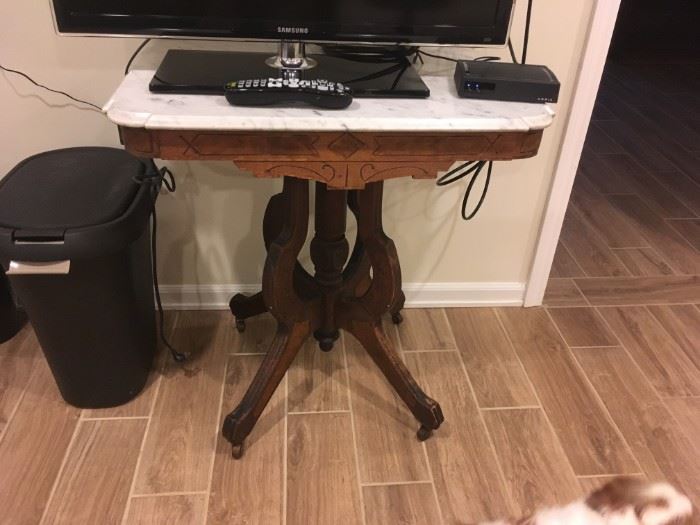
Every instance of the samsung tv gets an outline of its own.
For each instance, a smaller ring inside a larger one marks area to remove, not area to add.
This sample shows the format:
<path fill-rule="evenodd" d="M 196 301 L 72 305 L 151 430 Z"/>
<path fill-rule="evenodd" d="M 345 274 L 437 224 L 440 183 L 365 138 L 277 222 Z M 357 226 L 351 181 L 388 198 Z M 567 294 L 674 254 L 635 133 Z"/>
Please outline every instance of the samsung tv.
<path fill-rule="evenodd" d="M 170 50 L 154 76 L 149 88 L 155 92 L 220 94 L 226 81 L 292 74 L 315 78 L 324 78 L 351 85 L 356 96 L 428 97 L 429 90 L 409 61 L 403 58 L 392 64 L 352 60 L 326 54 L 307 56 L 305 46 L 307 42 L 349 45 L 365 44 L 410 46 L 423 45 L 448 45 L 499 46 L 507 42 L 515 0 L 164 0 L 52 0 L 57 31 L 62 34 L 117 36 L 139 36 L 153 38 L 197 38 L 279 42 L 279 53 L 273 57 L 257 54 Z"/>
<path fill-rule="evenodd" d="M 60 33 L 71 34 L 135 35 L 154 37 L 181 37 L 224 38 L 250 40 L 276 40 L 285 39 L 319 42 L 491 45 L 502 45 L 506 43 L 515 0 L 233 0 L 52 0 L 57 28 Z"/>

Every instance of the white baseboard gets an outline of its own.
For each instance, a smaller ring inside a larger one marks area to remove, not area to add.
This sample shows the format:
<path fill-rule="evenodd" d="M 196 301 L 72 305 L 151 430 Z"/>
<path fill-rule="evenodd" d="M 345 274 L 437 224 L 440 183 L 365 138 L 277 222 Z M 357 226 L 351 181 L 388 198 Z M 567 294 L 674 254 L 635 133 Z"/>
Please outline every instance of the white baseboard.
<path fill-rule="evenodd" d="M 477 283 L 404 283 L 403 289 L 407 296 L 406 307 L 412 308 L 495 306 L 522 306 L 525 292 L 525 283 L 513 282 L 479 282 Z M 230 298 L 237 293 L 252 294 L 260 291 L 260 284 L 256 285 L 164 285 L 160 287 L 164 309 L 172 310 L 206 310 L 227 309 Z"/>

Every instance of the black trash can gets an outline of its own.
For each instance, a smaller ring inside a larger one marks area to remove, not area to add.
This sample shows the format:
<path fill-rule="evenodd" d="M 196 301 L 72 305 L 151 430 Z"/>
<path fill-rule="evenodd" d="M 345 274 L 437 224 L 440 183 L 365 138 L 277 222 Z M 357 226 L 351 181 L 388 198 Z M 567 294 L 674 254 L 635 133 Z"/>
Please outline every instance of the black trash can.
<path fill-rule="evenodd" d="M 26 316 L 23 311 L 18 307 L 15 297 L 11 290 L 9 282 L 0 266 L 0 344 L 10 340 L 19 332 L 26 322 Z"/>
<path fill-rule="evenodd" d="M 104 408 L 120 405 L 135 397 L 145 385 L 156 349 L 156 333 L 149 218 L 157 191 L 155 167 L 151 161 L 142 161 L 121 150 L 109 148 L 73 148 L 39 154 L 22 162 L 0 181 L 0 262 L 29 318 L 63 397 L 69 403 L 80 408 Z"/>

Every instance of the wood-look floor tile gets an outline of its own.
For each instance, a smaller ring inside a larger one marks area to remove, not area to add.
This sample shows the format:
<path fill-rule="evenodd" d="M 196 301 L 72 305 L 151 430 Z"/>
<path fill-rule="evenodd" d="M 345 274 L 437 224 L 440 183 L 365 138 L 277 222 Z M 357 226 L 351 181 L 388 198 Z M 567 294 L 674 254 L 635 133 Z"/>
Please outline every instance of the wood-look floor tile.
<path fill-rule="evenodd" d="M 385 525 L 389 524 L 412 525 L 426 525 L 440 522 L 438 509 L 432 485 L 428 483 L 418 483 L 420 484 L 400 485 L 368 486 L 363 488 L 366 525 Z"/>
<path fill-rule="evenodd" d="M 344 364 L 344 358 L 340 341 L 333 351 L 328 353 L 320 351 L 317 341 L 313 338 L 309 338 L 305 343 L 291 367 L 288 378 L 289 382 L 288 405 L 289 412 L 311 412 L 349 410 L 348 397 L 347 376 Z"/>
<path fill-rule="evenodd" d="M 597 121 L 602 120 L 614 120 L 617 118 L 601 103 L 596 103 L 593 112 L 592 119 Z"/>
<path fill-rule="evenodd" d="M 125 521 L 126 525 L 158 525 L 162 524 L 173 525 L 199 525 L 205 523 L 206 499 L 206 494 L 195 494 L 191 495 L 161 496 L 136 497 L 131 500 L 128 517 Z"/>
<path fill-rule="evenodd" d="M 618 177 L 627 182 L 630 192 L 638 194 L 650 208 L 653 212 L 664 218 L 686 218 L 693 217 L 694 213 L 690 210 L 665 187 L 654 178 L 649 171 L 630 155 L 608 155 L 602 157 L 603 162 L 607 164 L 610 170 L 616 173 Z"/>
<path fill-rule="evenodd" d="M 344 340 L 347 356 L 351 398 L 359 460 L 361 482 L 366 483 L 385 483 L 392 482 L 425 481 L 429 476 L 422 447 L 415 437 L 415 433 L 418 427 L 414 417 L 391 387 L 367 353 L 356 339 L 348 334 L 344 334 Z"/>
<path fill-rule="evenodd" d="M 622 153 L 624 148 L 614 140 L 607 134 L 603 132 L 604 124 L 592 122 L 589 128 L 586 138 L 586 146 L 598 154 L 603 154 Z"/>
<path fill-rule="evenodd" d="M 574 207 L 580 218 L 590 230 L 594 231 L 604 242 L 609 248 L 625 248 L 644 247 L 648 245 L 647 241 L 626 217 L 608 201 L 606 197 L 597 192 L 585 176 L 578 176 L 572 192 L 570 206 Z"/>
<path fill-rule="evenodd" d="M 276 332 L 277 327 L 277 323 L 273 316 L 269 314 L 263 314 L 246 320 L 246 327 L 244 332 L 240 334 L 237 332 L 230 347 L 229 351 L 233 353 L 256 353 L 263 354 L 267 352 Z M 234 317 L 228 312 L 228 322 L 233 325 L 235 321 Z"/>
<path fill-rule="evenodd" d="M 666 480 L 685 492 L 697 506 L 700 501 L 700 464 L 697 460 L 697 450 L 679 429 L 671 415 L 658 397 L 649 383 L 622 348 L 601 349 L 574 349 L 575 354 L 627 441 L 644 472 L 650 480 Z"/>
<path fill-rule="evenodd" d="M 683 431 L 690 442 L 697 445 L 700 434 L 700 398 L 668 398 L 664 400 L 667 407 L 674 416 L 679 426 Z"/>
<path fill-rule="evenodd" d="M 666 222 L 670 225 L 693 246 L 698 253 L 698 257 L 700 257 L 700 219 L 687 219 L 685 220 L 669 220 Z M 699 187 L 698 191 L 700 191 Z"/>
<path fill-rule="evenodd" d="M 660 394 L 668 396 L 700 395 L 700 371 L 681 348 L 669 335 L 663 327 L 645 307 L 612 307 L 598 309 L 622 344 L 628 351 Z"/>
<path fill-rule="evenodd" d="M 690 210 L 694 212 L 696 216 L 700 216 L 700 184 L 683 173 L 679 171 L 671 172 L 654 172 L 653 176 L 669 190 L 676 198 L 684 203 Z"/>
<path fill-rule="evenodd" d="M 25 390 L 38 359 L 42 359 L 39 344 L 33 331 L 29 326 L 25 326 L 14 338 L 0 346 L 0 437 L 1 437 Z"/>
<path fill-rule="evenodd" d="M 643 203 L 637 196 L 629 195 L 617 195 L 608 197 L 613 204 L 631 220 L 635 222 L 640 231 L 646 238 L 651 246 L 676 270 L 681 274 L 692 275 L 700 274 L 700 258 L 688 241 Z"/>
<path fill-rule="evenodd" d="M 700 132 L 692 127 L 687 125 L 684 121 L 668 113 L 663 105 L 658 103 L 648 103 L 641 105 L 635 105 L 635 108 L 640 111 L 648 118 L 653 120 L 659 132 L 667 136 L 688 150 L 700 148 Z"/>
<path fill-rule="evenodd" d="M 559 242 L 556 250 L 550 275 L 551 278 L 582 277 L 586 275 L 563 244 Z"/>
<path fill-rule="evenodd" d="M 397 327 L 403 351 L 430 350 L 451 350 L 456 348 L 445 314 L 443 309 L 407 309 L 403 311 L 404 322 Z"/>
<path fill-rule="evenodd" d="M 650 276 L 671 275 L 674 273 L 672 268 L 663 260 L 656 250 L 652 248 L 629 248 L 627 249 L 612 249 L 616 256 L 620 259 L 631 275 L 642 277 Z"/>
<path fill-rule="evenodd" d="M 544 506 L 563 504 L 576 499 L 580 492 L 579 486 L 565 454 L 550 427 L 543 412 L 539 409 L 532 410 L 507 410 L 484 412 L 484 418 L 495 447 L 498 459 L 503 470 L 509 492 L 518 504 L 524 514 L 529 514 Z"/>
<path fill-rule="evenodd" d="M 447 309 L 447 315 L 459 349 L 475 392 L 476 398 L 480 408 L 527 406 L 539 405 L 537 399 L 533 392 L 527 377 L 504 332 L 494 311 L 486 308 Z"/>
<path fill-rule="evenodd" d="M 669 162 L 668 158 L 661 153 L 658 149 L 643 139 L 636 128 L 628 123 L 621 120 L 607 121 L 601 124 L 605 134 L 623 146 L 624 152 L 638 159 L 646 167 L 655 172 L 669 171 L 675 169 Z"/>
<path fill-rule="evenodd" d="M 571 347 L 582 346 L 614 346 L 619 344 L 618 340 L 610 331 L 594 308 L 556 308 L 549 311 L 555 323 L 561 332 L 567 345 Z"/>
<path fill-rule="evenodd" d="M 543 300 L 543 304 L 553 307 L 576 306 L 584 306 L 588 305 L 586 300 L 572 279 L 549 278 Z"/>
<path fill-rule="evenodd" d="M 692 361 L 696 368 L 700 369 L 700 311 L 692 305 L 676 305 L 672 306 L 664 305 L 662 306 L 649 306 L 648 309 L 652 314 L 661 324 L 665 330 L 684 352 L 690 361 Z"/>
<path fill-rule="evenodd" d="M 632 86 L 623 86 L 621 82 L 611 81 L 608 88 L 600 93 L 599 97 L 614 114 L 636 130 L 646 143 L 659 149 L 669 161 L 679 167 L 693 172 L 697 167 L 687 161 L 690 157 L 688 149 L 681 144 L 685 138 L 678 140 L 679 135 L 693 135 L 693 129 L 687 128 L 687 133 L 683 134 L 681 130 L 685 127 L 683 123 L 669 115 L 669 111 L 665 111 L 660 106 L 671 106 L 666 101 L 674 101 L 678 96 L 669 97 L 668 89 L 655 97 L 637 98 L 639 94 Z M 653 107 L 656 111 L 647 112 L 646 107 Z M 684 83 L 683 79 L 678 79 L 674 84 Z M 655 120 L 662 115 L 666 115 L 666 119 Z M 659 85 L 654 88 L 664 91 Z M 674 127 L 670 122 L 679 122 Z"/>
<path fill-rule="evenodd" d="M 306 414 L 304 415 L 290 415 L 288 419 L 287 512 L 287 525 L 306 525 L 312 523 L 341 523 L 350 525 L 362 523 L 362 513 L 353 446 L 351 414 Z"/>
<path fill-rule="evenodd" d="M 218 421 L 219 404 L 223 385 L 227 349 L 231 347 L 235 330 L 230 321 L 230 315 L 226 312 L 180 312 L 173 333 L 173 344 L 178 348 L 191 354 L 190 360 L 182 365 L 169 360 L 164 372 L 136 478 L 134 494 L 153 494 L 165 492 L 192 492 L 206 490 L 208 486 L 210 467 L 213 460 Z"/>
<path fill-rule="evenodd" d="M 561 241 L 566 247 L 587 276 L 618 276 L 629 275 L 629 273 L 594 229 L 585 221 L 581 217 L 575 209 L 571 207 L 567 212 L 561 234 Z"/>
<path fill-rule="evenodd" d="M 602 156 L 597 154 L 589 148 L 584 148 L 579 167 L 579 171 L 577 175 L 577 179 L 585 177 L 596 191 L 602 194 L 623 194 L 632 192 L 627 181 L 611 170 L 610 166 L 606 163 L 602 161 Z"/>
<path fill-rule="evenodd" d="M 250 525 L 271 525 L 283 523 L 283 511 L 285 428 L 285 378 L 277 389 L 245 443 L 245 451 L 242 459 L 234 460 L 231 456 L 231 444 L 217 432 L 217 444 L 208 515 L 208 524 L 224 524 L 243 523 Z M 238 356 L 234 354 L 229 357 L 221 418 L 233 410 L 241 400 L 262 362 L 263 356 Z"/>
<path fill-rule="evenodd" d="M 586 478 L 579 477 L 578 479 L 582 492 L 582 496 L 588 496 L 608 483 L 620 477 L 621 476 L 605 476 Z M 623 477 L 643 479 L 646 477 L 642 475 L 627 475 Z"/>
<path fill-rule="evenodd" d="M 445 422 L 425 444 L 442 513 L 445 523 L 469 523 L 519 514 L 520 510 L 505 490 L 502 476 L 487 434 L 465 376 L 457 352 L 405 354 L 407 365 L 420 385 L 436 400 L 440 403 L 445 417 Z"/>
<path fill-rule="evenodd" d="M 635 472 L 637 467 L 616 430 L 574 361 L 573 357 L 543 309 L 502 308 L 498 311 L 512 342 L 533 384 L 544 409 L 577 475 L 590 475 Z"/>
<path fill-rule="evenodd" d="M 10 424 L 6 430 L 0 443 L 0 501 L 1 515 L 12 519 L 12 523 L 38 523 L 41 517 L 77 424 L 80 410 L 66 404 L 61 398 L 45 359 L 37 359 L 23 397 Z"/>
<path fill-rule="evenodd" d="M 667 276 L 636 278 L 610 278 L 588 279 L 576 279 L 576 283 L 591 304 L 596 306 L 617 305 L 687 303 L 696 301 L 700 294 L 700 276 L 677 276 Z"/>
<path fill-rule="evenodd" d="M 124 419 L 101 421 L 83 421 L 79 426 L 70 451 L 45 516 L 44 524 L 63 524 L 86 523 L 119 524 L 122 519 L 127 502 L 136 464 L 147 423 L 147 419 Z"/>
<path fill-rule="evenodd" d="M 623 131 L 621 126 L 615 129 L 615 125 L 621 123 L 616 121 L 606 122 L 605 132 L 623 146 L 631 155 L 647 162 L 652 162 L 655 169 L 662 171 L 677 168 L 692 177 L 697 177 L 697 159 L 693 153 L 686 149 L 666 134 L 660 132 L 656 122 L 648 118 L 643 111 L 632 107 L 621 97 L 611 94 L 608 90 L 598 94 L 602 101 L 623 121 L 627 130 L 633 130 L 635 136 L 621 138 L 618 134 Z M 650 104 L 659 104 L 656 100 Z M 633 142 L 632 138 L 639 139 Z M 664 166 L 662 159 L 666 161 Z"/>

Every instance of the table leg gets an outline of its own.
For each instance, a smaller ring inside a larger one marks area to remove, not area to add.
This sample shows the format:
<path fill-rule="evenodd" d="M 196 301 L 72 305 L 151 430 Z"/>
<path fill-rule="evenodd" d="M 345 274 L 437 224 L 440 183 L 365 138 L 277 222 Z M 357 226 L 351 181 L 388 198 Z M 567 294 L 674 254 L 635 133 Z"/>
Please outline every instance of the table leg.
<path fill-rule="evenodd" d="M 444 419 L 440 405 L 428 396 L 424 392 L 418 385 L 389 341 L 380 325 L 364 321 L 366 322 L 352 322 L 344 326 L 362 345 L 415 417 L 422 424 L 417 434 L 419 440 L 424 441 L 431 435 L 433 430 L 438 429 Z"/>
<path fill-rule="evenodd" d="M 358 239 L 363 245 L 373 271 L 373 277 L 367 291 L 360 297 L 345 297 L 339 312 L 340 326 L 355 336 L 369 354 L 398 394 L 421 424 L 417 437 L 422 440 L 427 439 L 433 431 L 440 426 L 444 418 L 439 404 L 427 396 L 417 384 L 382 330 L 380 320 L 387 311 L 397 312 L 403 304 L 405 297 L 401 289 L 401 275 L 399 259 L 393 241 L 383 232 L 382 215 L 383 183 L 371 183 L 357 196 Z"/>
<path fill-rule="evenodd" d="M 303 343 L 310 336 L 309 323 L 296 323 L 290 328 L 280 325 L 276 335 L 254 379 L 240 403 L 233 412 L 227 415 L 223 427 L 223 435 L 232 445 L 232 454 L 235 459 L 239 459 L 243 453 L 243 447 L 245 439 L 250 433 L 297 354 Z"/>
<path fill-rule="evenodd" d="M 284 223 L 275 240 L 270 243 L 264 272 L 262 297 L 265 305 L 271 311 L 278 321 L 277 333 L 261 366 L 239 405 L 224 419 L 223 434 L 232 444 L 232 453 L 235 458 L 241 458 L 244 441 L 253 428 L 272 395 L 306 339 L 319 324 L 314 303 L 309 304 L 295 293 L 294 278 L 298 255 L 304 243 L 308 230 L 308 181 L 286 178 L 284 184 L 283 198 L 280 202 Z M 247 299 L 247 307 L 260 300 L 255 297 Z M 244 303 L 232 301 L 236 306 Z"/>

